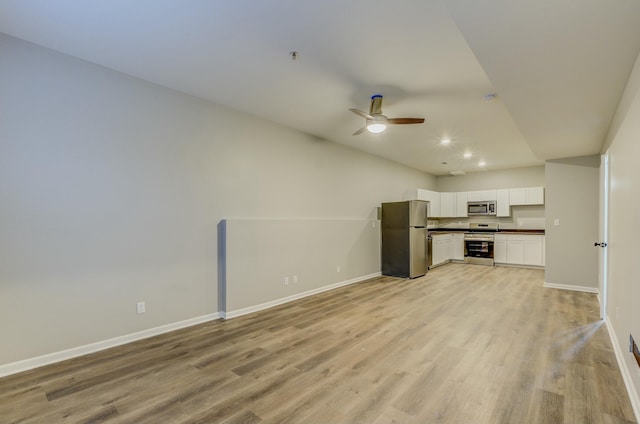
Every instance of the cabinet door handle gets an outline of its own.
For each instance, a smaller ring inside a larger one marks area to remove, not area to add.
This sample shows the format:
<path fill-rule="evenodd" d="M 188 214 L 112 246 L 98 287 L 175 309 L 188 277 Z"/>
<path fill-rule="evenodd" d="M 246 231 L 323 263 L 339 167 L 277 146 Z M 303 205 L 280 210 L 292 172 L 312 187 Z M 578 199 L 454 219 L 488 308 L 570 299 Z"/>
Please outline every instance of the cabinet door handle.
<path fill-rule="evenodd" d="M 606 248 L 607 244 L 606 242 L 599 243 L 601 242 L 595 242 L 594 245 L 595 247 L 599 246 L 604 248 L 605 246 Z"/>

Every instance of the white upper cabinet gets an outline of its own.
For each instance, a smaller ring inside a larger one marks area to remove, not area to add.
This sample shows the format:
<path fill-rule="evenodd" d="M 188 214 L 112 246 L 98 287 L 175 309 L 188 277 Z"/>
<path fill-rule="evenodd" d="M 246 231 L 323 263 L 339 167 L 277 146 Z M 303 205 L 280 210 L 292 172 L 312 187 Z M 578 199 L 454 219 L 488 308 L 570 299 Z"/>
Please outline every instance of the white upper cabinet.
<path fill-rule="evenodd" d="M 405 191 L 403 200 L 426 200 L 428 190 L 422 189 L 413 189 Z"/>
<path fill-rule="evenodd" d="M 468 193 L 466 192 L 457 192 L 456 195 L 456 212 L 455 217 L 468 217 L 467 213 Z"/>
<path fill-rule="evenodd" d="M 526 196 L 527 204 L 534 205 L 540 205 L 544 204 L 544 187 L 533 187 L 526 189 Z"/>
<path fill-rule="evenodd" d="M 467 191 L 468 197 L 468 201 L 470 202 L 477 201 L 481 201 L 482 199 L 482 192 L 480 191 L 469 191 L 468 193 Z"/>
<path fill-rule="evenodd" d="M 439 192 L 425 190 L 426 194 L 426 199 L 421 199 L 429 201 L 428 216 L 429 218 L 433 218 L 442 217 L 441 210 L 441 197 Z"/>
<path fill-rule="evenodd" d="M 529 188 L 525 188 L 509 189 L 509 197 L 511 205 L 540 205 L 544 204 L 544 187 L 531 187 Z"/>
<path fill-rule="evenodd" d="M 440 217 L 446 218 L 463 217 L 467 218 L 467 205 L 468 199 L 467 192 L 442 192 L 440 198 Z"/>
<path fill-rule="evenodd" d="M 404 200 L 421 200 L 429 202 L 428 209 L 428 218 L 434 218 L 441 217 L 440 209 L 441 209 L 440 203 L 441 203 L 440 197 L 440 193 L 434 191 L 422 189 L 407 190 L 404 195 Z"/>
<path fill-rule="evenodd" d="M 485 190 L 480 192 L 481 194 L 481 199 L 479 200 L 486 201 L 496 201 L 497 199 L 497 190 Z"/>
<path fill-rule="evenodd" d="M 496 201 L 497 190 L 484 190 L 480 191 L 472 191 L 468 192 L 468 201 Z"/>
<path fill-rule="evenodd" d="M 544 205 L 544 187 L 530 187 L 528 188 L 503 189 L 491 190 L 483 190 L 464 192 L 439 192 L 422 189 L 415 189 L 406 191 L 404 195 L 404 200 L 421 200 L 429 202 L 428 211 L 428 218 L 446 218 L 467 217 L 467 203 L 477 201 L 497 201 L 497 217 L 507 217 L 511 215 L 510 206 L 521 205 Z"/>
<path fill-rule="evenodd" d="M 525 205 L 526 203 L 526 189 L 522 188 L 517 188 L 519 189 L 509 189 L 510 206 L 511 205 Z"/>
<path fill-rule="evenodd" d="M 456 193 L 448 192 L 440 193 L 440 217 L 456 217 Z"/>
<path fill-rule="evenodd" d="M 500 190 L 488 190 L 467 192 L 467 201 L 471 202 L 474 201 L 497 201 L 497 217 L 506 217 L 510 216 L 509 189 L 502 189 Z M 466 204 L 465 207 L 465 214 L 462 216 L 466 216 Z"/>
<path fill-rule="evenodd" d="M 502 189 L 500 190 L 496 190 L 497 214 L 498 217 L 506 217 L 510 216 L 510 212 L 509 189 Z"/>

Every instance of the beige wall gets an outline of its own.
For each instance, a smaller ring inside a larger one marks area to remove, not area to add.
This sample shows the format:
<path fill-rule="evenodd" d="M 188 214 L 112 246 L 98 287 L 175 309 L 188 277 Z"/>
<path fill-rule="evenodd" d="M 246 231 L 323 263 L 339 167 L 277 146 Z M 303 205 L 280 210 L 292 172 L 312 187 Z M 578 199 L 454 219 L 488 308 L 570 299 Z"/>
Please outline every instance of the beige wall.
<path fill-rule="evenodd" d="M 265 305 L 279 304 L 284 299 L 298 298 L 302 295 L 316 292 L 367 276 L 372 277 L 380 272 L 380 231 L 377 219 L 230 219 L 224 221 L 226 238 L 224 251 L 225 259 L 226 305 L 221 309 L 227 317 L 251 312 Z M 288 278 L 288 284 L 284 285 L 284 278 Z"/>
<path fill-rule="evenodd" d="M 435 188 L 435 177 L 316 138 L 5 36 L 0 36 L 0 315 L 0 365 L 55 352 L 218 312 L 217 224 L 225 218 L 277 219 L 374 220 L 379 203 L 401 199 L 405 190 L 418 187 Z M 365 274 L 378 271 L 378 253 L 356 247 L 341 259 L 346 265 Z M 324 239 L 319 247 L 311 232 L 307 248 L 322 255 L 331 241 Z M 233 259 L 257 269 L 257 258 L 249 255 Z M 287 257 L 275 255 L 272 263 L 278 273 Z M 148 312 L 137 316 L 134 305 L 144 299 Z"/>
<path fill-rule="evenodd" d="M 592 245 L 598 240 L 599 216 L 599 169 L 600 157 L 598 155 L 585 157 L 550 161 L 546 163 L 545 201 L 546 219 L 546 254 L 545 281 L 551 285 L 577 286 L 596 290 L 598 286 L 598 250 Z M 554 224 L 555 219 L 559 220 L 559 226 Z"/>
<path fill-rule="evenodd" d="M 442 192 L 472 191 L 479 190 L 513 188 L 543 186 L 545 182 L 545 176 L 544 165 L 539 166 L 469 173 L 462 176 L 456 176 L 446 175 L 436 177 L 436 190 Z"/>
<path fill-rule="evenodd" d="M 633 357 L 628 351 L 629 334 L 633 335 L 637 344 L 640 339 L 640 309 L 637 304 L 640 299 L 640 261 L 638 257 L 638 216 L 640 185 L 640 166 L 638 162 L 640 155 L 640 81 L 640 56 L 636 63 L 621 104 L 610 131 L 612 142 L 609 148 L 610 178 L 609 234 L 608 243 L 609 264 L 607 302 L 607 318 L 613 334 L 618 340 L 618 348 L 622 356 L 623 373 L 627 378 L 631 387 L 631 399 L 637 415 L 640 411 L 640 373 Z"/>

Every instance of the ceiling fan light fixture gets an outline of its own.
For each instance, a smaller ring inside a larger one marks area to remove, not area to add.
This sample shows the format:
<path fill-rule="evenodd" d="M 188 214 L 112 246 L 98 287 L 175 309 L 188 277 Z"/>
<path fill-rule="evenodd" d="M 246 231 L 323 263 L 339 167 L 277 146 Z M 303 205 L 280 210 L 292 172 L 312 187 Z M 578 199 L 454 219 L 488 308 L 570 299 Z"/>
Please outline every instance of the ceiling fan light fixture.
<path fill-rule="evenodd" d="M 379 122 L 373 121 L 375 122 L 368 123 L 367 126 L 367 130 L 371 133 L 375 134 L 380 133 L 386 130 L 387 126 L 385 123 Z"/>
<path fill-rule="evenodd" d="M 379 94 L 376 94 L 371 97 L 371 103 L 369 113 L 356 109 L 351 108 L 350 111 L 365 119 L 365 126 L 353 133 L 354 136 L 361 134 L 366 130 L 370 133 L 377 134 L 385 131 L 388 125 L 421 124 L 425 122 L 425 118 L 387 118 L 382 112 L 381 106 L 383 97 Z"/>

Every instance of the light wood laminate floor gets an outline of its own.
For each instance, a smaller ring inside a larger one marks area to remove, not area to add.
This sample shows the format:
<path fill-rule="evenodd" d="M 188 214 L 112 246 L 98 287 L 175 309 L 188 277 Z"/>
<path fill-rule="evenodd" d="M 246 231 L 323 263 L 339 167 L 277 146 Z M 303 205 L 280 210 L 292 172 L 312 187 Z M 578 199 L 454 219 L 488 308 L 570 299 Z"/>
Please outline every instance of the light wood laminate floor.
<path fill-rule="evenodd" d="M 410 280 L 383 277 L 321 294 L 247 316 L 200 325 L 8 377 L 0 380 L 0 423 L 340 423 L 583 424 L 608 424 L 636 422 L 610 343 L 606 327 L 599 319 L 597 298 L 591 294 L 543 288 L 544 271 L 452 264 L 430 270 L 426 277 Z"/>

